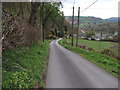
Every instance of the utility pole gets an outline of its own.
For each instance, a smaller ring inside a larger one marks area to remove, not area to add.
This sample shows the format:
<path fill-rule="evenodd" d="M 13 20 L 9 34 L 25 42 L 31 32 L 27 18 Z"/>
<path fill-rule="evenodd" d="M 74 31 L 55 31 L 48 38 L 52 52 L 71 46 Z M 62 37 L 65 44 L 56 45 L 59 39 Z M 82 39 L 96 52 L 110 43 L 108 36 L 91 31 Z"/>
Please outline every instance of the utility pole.
<path fill-rule="evenodd" d="M 78 7 L 78 22 L 77 31 L 76 44 L 76 48 L 78 45 L 78 39 L 79 35 L 78 37 L 79 33 L 79 25 L 80 13 L 80 7 Z"/>
<path fill-rule="evenodd" d="M 73 11 L 72 22 L 72 42 L 71 46 L 73 46 L 73 36 L 74 24 L 74 5 L 73 7 Z"/>

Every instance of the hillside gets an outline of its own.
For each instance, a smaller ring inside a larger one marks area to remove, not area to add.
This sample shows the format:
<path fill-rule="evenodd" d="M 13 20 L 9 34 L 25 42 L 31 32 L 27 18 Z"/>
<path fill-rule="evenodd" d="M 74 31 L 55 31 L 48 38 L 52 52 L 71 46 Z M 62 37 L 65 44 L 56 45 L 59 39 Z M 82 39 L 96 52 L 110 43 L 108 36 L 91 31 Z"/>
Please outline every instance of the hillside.
<path fill-rule="evenodd" d="M 113 18 L 103 19 L 90 16 L 81 16 L 80 19 L 80 29 L 84 31 L 85 32 L 89 32 L 90 33 L 91 32 L 95 34 L 95 33 L 100 34 L 102 32 L 103 35 L 104 33 L 104 37 L 108 40 L 108 39 L 111 40 L 110 38 L 112 38 L 113 41 L 117 41 L 118 39 L 118 23 L 117 22 L 118 18 Z M 66 16 L 66 20 L 71 24 L 72 22 L 72 16 Z M 74 23 L 77 27 L 77 19 L 78 19 L 76 15 L 74 18 Z M 74 33 L 76 31 L 75 29 Z"/>
<path fill-rule="evenodd" d="M 80 23 L 81 27 L 91 26 L 95 25 L 104 24 L 110 23 L 114 23 L 118 22 L 118 18 L 116 17 L 112 17 L 107 19 L 103 19 L 91 16 L 81 16 L 80 19 Z M 72 16 L 65 16 L 66 20 L 71 24 L 72 22 Z M 74 18 L 74 23 L 76 26 L 77 22 L 78 19 L 76 15 Z"/>
<path fill-rule="evenodd" d="M 106 23 L 108 23 L 108 21 L 103 19 L 90 16 L 81 16 L 80 19 L 80 23 L 81 27 L 83 27 L 91 25 L 96 25 Z M 72 16 L 67 16 L 65 17 L 68 22 L 71 23 L 72 23 Z M 78 19 L 76 15 L 74 18 L 74 24 L 77 24 L 77 19 Z"/>
<path fill-rule="evenodd" d="M 117 22 L 118 20 L 118 18 L 116 17 L 112 17 L 107 19 L 105 19 L 109 22 Z"/>

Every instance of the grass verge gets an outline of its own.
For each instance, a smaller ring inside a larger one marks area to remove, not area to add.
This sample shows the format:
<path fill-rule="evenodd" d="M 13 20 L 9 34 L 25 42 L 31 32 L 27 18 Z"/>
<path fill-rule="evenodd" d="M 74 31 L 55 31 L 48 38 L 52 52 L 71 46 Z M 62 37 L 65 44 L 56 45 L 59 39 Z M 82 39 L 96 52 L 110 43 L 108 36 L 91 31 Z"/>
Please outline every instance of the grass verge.
<path fill-rule="evenodd" d="M 99 66 L 104 69 L 110 73 L 114 76 L 118 78 L 120 78 L 119 74 L 120 74 L 119 70 L 120 68 L 119 64 L 120 66 L 120 61 L 119 61 L 114 58 L 109 57 L 109 56 L 98 53 L 94 51 L 90 51 L 83 49 L 73 46 L 62 43 L 64 41 L 60 40 L 59 43 L 61 45 L 65 48 L 66 48 L 76 53 L 90 61 L 95 64 Z"/>
<path fill-rule="evenodd" d="M 99 41 L 91 40 L 79 39 L 78 44 L 79 45 L 84 45 L 90 48 L 92 48 L 97 51 L 104 50 L 102 49 L 107 49 L 113 45 L 113 43 L 105 41 Z M 67 43 L 69 43 L 67 42 L 71 43 L 71 39 L 66 39 Z M 76 42 L 76 38 L 74 38 L 74 42 Z"/>
<path fill-rule="evenodd" d="M 47 60 L 48 56 L 49 46 L 50 41 L 44 41 L 46 42 L 39 44 L 41 43 L 31 45 L 30 47 L 18 47 L 17 49 L 13 50 L 8 50 L 4 52 L 3 53 L 3 68 L 2 68 L 3 73 L 2 77 L 3 75 L 3 83 L 2 87 L 5 88 L 34 88 L 35 86 L 40 87 L 44 87 L 45 85 L 45 75 L 47 68 Z"/>

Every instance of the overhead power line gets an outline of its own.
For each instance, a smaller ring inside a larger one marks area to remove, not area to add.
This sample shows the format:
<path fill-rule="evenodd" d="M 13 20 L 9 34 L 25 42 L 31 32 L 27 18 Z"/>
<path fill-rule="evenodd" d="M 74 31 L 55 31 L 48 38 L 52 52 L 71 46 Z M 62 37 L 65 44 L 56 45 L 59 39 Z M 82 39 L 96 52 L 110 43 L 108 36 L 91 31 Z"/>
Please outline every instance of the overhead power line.
<path fill-rule="evenodd" d="M 80 13 L 83 13 L 85 11 L 98 1 L 99 0 L 97 0 L 95 1 L 86 8 Z"/>

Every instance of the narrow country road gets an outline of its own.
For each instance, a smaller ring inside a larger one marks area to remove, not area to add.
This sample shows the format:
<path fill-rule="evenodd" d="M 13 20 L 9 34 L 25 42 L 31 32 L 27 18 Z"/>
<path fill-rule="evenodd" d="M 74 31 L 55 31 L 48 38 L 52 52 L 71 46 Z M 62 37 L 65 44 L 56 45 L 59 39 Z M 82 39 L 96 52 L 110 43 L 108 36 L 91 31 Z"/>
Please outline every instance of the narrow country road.
<path fill-rule="evenodd" d="M 51 42 L 50 47 L 50 53 L 48 69 L 47 81 L 47 85 L 46 88 L 118 88 L 118 82 L 117 78 L 114 77 L 102 69 L 95 65 L 90 62 L 82 57 L 64 48 L 58 44 L 56 40 L 55 40 Z"/>

